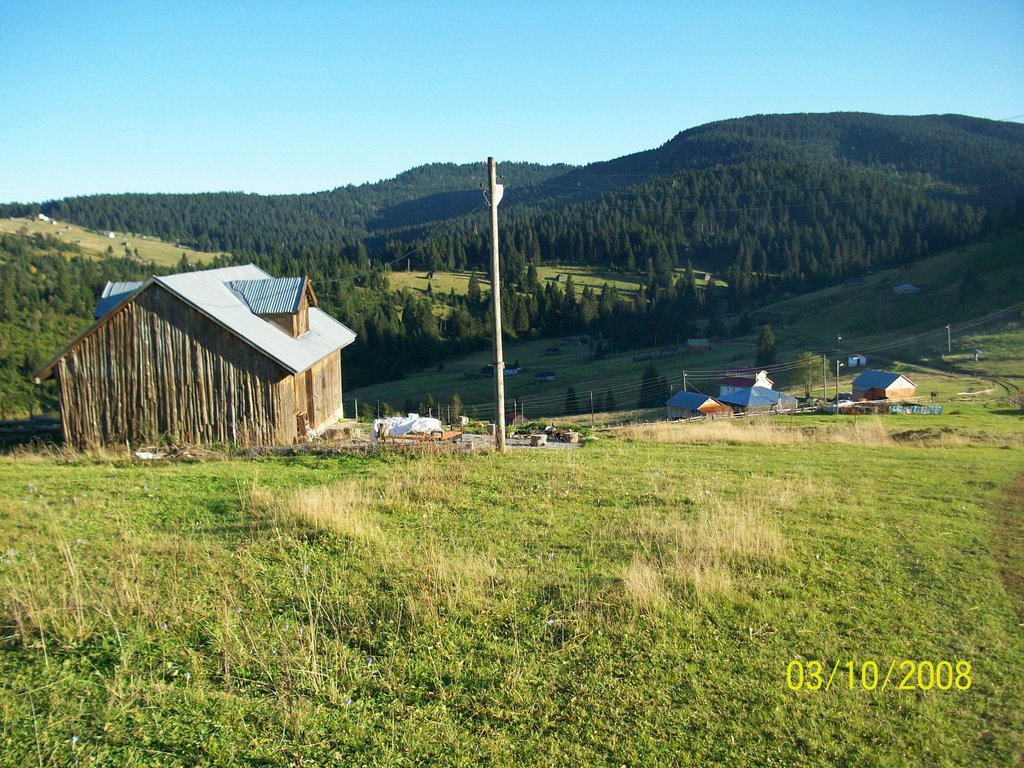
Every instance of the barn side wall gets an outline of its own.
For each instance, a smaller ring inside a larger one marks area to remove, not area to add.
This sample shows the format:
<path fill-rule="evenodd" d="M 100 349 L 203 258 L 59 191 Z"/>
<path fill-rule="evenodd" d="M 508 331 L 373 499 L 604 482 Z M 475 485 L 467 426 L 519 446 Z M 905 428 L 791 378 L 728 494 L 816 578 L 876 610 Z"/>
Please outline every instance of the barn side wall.
<path fill-rule="evenodd" d="M 66 441 L 80 447 L 116 444 L 154 444 L 167 439 L 180 443 L 288 444 L 295 441 L 297 423 L 292 377 L 279 366 L 155 284 L 65 354 L 55 369 Z"/>
<path fill-rule="evenodd" d="M 317 431 L 340 418 L 342 414 L 342 378 L 341 351 L 338 350 L 312 366 L 314 414 L 311 426 Z"/>
<path fill-rule="evenodd" d="M 884 391 L 884 397 L 891 400 L 910 399 L 916 395 L 916 387 L 909 387 L 897 388 L 893 387 Z"/>

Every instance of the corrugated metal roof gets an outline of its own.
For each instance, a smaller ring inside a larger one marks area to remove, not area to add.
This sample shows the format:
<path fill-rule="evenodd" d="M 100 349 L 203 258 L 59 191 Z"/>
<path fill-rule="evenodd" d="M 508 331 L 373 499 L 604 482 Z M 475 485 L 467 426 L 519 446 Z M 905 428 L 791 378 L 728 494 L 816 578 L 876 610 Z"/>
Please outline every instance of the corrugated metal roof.
<path fill-rule="evenodd" d="M 276 280 L 253 264 L 199 271 L 151 278 L 143 283 L 108 283 L 96 312 L 100 319 L 133 292 L 151 284 L 157 284 L 213 320 L 292 373 L 304 371 L 336 350 L 346 347 L 355 340 L 355 333 L 317 308 L 309 307 L 309 331 L 295 337 L 254 313 L 241 296 L 227 285 L 234 282 L 252 283 Z M 49 375 L 54 364 L 77 340 L 48 364 L 39 374 L 40 378 Z M 304 278 L 291 278 L 290 280 L 304 282 Z M 92 332 L 91 327 L 80 338 Z"/>
<path fill-rule="evenodd" d="M 696 411 L 709 401 L 715 403 L 715 399 L 701 393 L 680 390 L 666 401 L 666 406 L 679 408 L 687 410 Z"/>
<path fill-rule="evenodd" d="M 289 370 L 295 373 L 305 370 L 331 353 L 352 343 L 356 333 L 313 306 L 309 310 L 309 331 L 296 338 L 272 323 L 259 317 L 228 287 L 228 283 L 236 281 L 257 281 L 271 279 L 270 275 L 251 264 L 243 266 L 193 272 L 154 278 L 156 282 L 198 309 Z"/>
<path fill-rule="evenodd" d="M 272 278 L 252 280 L 234 280 L 227 283 L 228 287 L 237 294 L 248 306 L 253 313 L 260 315 L 294 313 L 298 311 L 305 287 L 306 279 L 302 277 L 290 277 L 288 278 Z"/>
<path fill-rule="evenodd" d="M 899 379 L 904 378 L 908 384 L 914 386 L 912 382 L 901 374 L 897 373 L 878 371 L 867 369 L 855 378 L 852 384 L 855 389 L 865 389 L 878 388 L 885 389 L 889 387 Z"/>
<path fill-rule="evenodd" d="M 717 399 L 721 402 L 731 405 L 745 407 L 755 407 L 777 405 L 784 408 L 796 407 L 797 403 L 796 398 L 766 387 L 755 386 L 739 390 L 726 395 L 721 395 Z"/>
<path fill-rule="evenodd" d="M 129 294 L 139 289 L 144 283 L 144 281 L 118 281 L 116 282 L 108 282 L 103 289 L 100 299 L 94 311 L 94 318 L 98 319 L 104 316 L 126 297 Z"/>
<path fill-rule="evenodd" d="M 753 386 L 757 380 L 753 377 L 724 377 L 720 379 L 720 385 L 729 386 L 740 388 Z"/>

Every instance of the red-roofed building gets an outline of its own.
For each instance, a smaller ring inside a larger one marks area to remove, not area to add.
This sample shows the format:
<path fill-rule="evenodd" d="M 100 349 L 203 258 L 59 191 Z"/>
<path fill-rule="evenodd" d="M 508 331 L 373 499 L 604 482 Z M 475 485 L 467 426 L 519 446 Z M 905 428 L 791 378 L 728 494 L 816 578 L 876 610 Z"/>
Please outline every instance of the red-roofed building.
<path fill-rule="evenodd" d="M 769 378 L 766 370 L 754 368 L 752 369 L 735 369 L 726 371 L 720 379 L 720 396 L 731 394 L 739 390 L 748 389 L 755 386 L 772 389 L 774 382 Z"/>

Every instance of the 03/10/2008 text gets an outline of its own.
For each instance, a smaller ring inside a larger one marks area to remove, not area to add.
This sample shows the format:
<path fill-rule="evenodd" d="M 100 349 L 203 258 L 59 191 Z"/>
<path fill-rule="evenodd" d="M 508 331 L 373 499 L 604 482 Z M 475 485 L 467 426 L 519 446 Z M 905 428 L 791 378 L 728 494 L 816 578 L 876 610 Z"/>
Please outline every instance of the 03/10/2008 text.
<path fill-rule="evenodd" d="M 908 660 L 891 659 L 888 665 L 871 660 L 860 662 L 851 659 L 847 661 L 838 660 L 833 665 L 826 665 L 818 661 L 791 661 L 787 667 L 786 682 L 789 690 L 828 691 L 835 684 L 852 690 L 883 691 L 889 687 L 903 691 L 919 690 L 966 691 L 970 689 L 972 682 L 970 663 L 962 660 L 954 662 L 948 661 Z"/>

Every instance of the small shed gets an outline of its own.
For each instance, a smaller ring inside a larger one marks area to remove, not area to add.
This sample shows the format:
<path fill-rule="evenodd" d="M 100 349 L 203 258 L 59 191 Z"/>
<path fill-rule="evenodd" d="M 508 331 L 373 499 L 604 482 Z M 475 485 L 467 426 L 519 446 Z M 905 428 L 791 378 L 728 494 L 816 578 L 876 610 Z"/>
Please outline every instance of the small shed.
<path fill-rule="evenodd" d="M 904 283 L 894 287 L 894 292 L 898 295 L 910 295 L 919 293 L 921 289 L 919 286 L 909 283 Z"/>
<path fill-rule="evenodd" d="M 718 398 L 720 402 L 729 406 L 737 413 L 757 413 L 795 410 L 799 404 L 796 398 L 763 386 L 755 386 L 737 390 Z"/>
<path fill-rule="evenodd" d="M 861 354 L 853 354 L 848 357 L 847 367 L 863 367 L 867 365 L 867 357 Z"/>
<path fill-rule="evenodd" d="M 711 347 L 709 340 L 706 338 L 692 338 L 687 340 L 687 346 L 689 351 L 709 351 Z"/>
<path fill-rule="evenodd" d="M 720 416 L 730 415 L 732 411 L 730 407 L 719 402 L 715 399 L 702 393 L 679 390 L 666 402 L 667 418 L 672 419 L 681 418 L 704 417 L 714 418 Z"/>
<path fill-rule="evenodd" d="M 890 372 L 866 370 L 854 379 L 852 386 L 852 399 L 856 401 L 873 400 L 895 400 L 911 398 L 916 395 L 916 385 L 906 377 L 901 374 Z"/>

